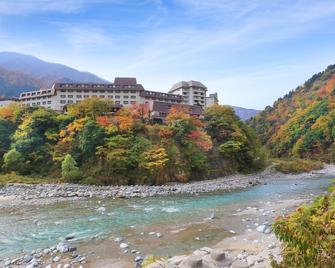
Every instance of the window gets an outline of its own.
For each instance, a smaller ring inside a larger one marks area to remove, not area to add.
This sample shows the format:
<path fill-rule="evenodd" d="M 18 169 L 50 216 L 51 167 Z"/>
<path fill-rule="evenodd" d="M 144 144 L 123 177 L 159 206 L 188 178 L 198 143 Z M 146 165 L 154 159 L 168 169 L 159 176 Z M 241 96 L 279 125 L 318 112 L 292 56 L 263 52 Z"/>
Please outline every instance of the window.
<path fill-rule="evenodd" d="M 82 98 L 82 95 L 77 95 L 77 98 Z"/>
<path fill-rule="evenodd" d="M 89 95 L 84 95 L 84 98 L 89 98 Z"/>
<path fill-rule="evenodd" d="M 104 95 L 100 95 L 100 98 L 105 98 L 105 96 Z"/>
<path fill-rule="evenodd" d="M 47 104 L 51 104 L 51 101 L 48 101 Z"/>
<path fill-rule="evenodd" d="M 115 101 L 116 104 L 120 104 L 120 101 Z"/>
<path fill-rule="evenodd" d="M 40 105 L 40 102 L 35 103 L 38 105 Z"/>
<path fill-rule="evenodd" d="M 128 101 L 124 101 L 123 104 L 129 104 L 129 102 Z"/>
<path fill-rule="evenodd" d="M 125 99 L 128 99 L 130 97 L 126 95 L 122 97 Z"/>
<path fill-rule="evenodd" d="M 136 104 L 136 101 L 132 101 L 129 103 L 133 104 Z"/>
<path fill-rule="evenodd" d="M 122 92 L 127 93 L 130 91 L 126 90 Z"/>
<path fill-rule="evenodd" d="M 133 95 L 129 97 L 132 99 L 136 99 L 136 96 Z"/>
<path fill-rule="evenodd" d="M 42 104 L 45 105 L 46 105 L 46 101 L 43 101 Z"/>
<path fill-rule="evenodd" d="M 68 100 L 68 103 L 71 104 L 73 103 L 73 100 Z"/>
<path fill-rule="evenodd" d="M 118 95 L 114 97 L 117 99 L 120 99 L 120 96 Z"/>
<path fill-rule="evenodd" d="M 101 90 L 98 92 L 102 93 L 105 93 L 105 90 Z"/>
<path fill-rule="evenodd" d="M 113 98 L 113 96 L 109 95 L 108 98 Z"/>
<path fill-rule="evenodd" d="M 67 96 L 65 95 L 60 95 L 61 98 L 65 98 Z"/>
<path fill-rule="evenodd" d="M 73 90 L 68 90 L 68 92 L 73 92 Z"/>
<path fill-rule="evenodd" d="M 120 90 L 115 90 L 116 93 L 120 93 Z"/>
<path fill-rule="evenodd" d="M 82 92 L 82 90 L 77 90 L 78 93 Z"/>
<path fill-rule="evenodd" d="M 61 104 L 65 104 L 67 102 L 65 100 L 61 100 L 60 102 Z"/>
<path fill-rule="evenodd" d="M 61 92 L 66 92 L 66 90 L 64 89 L 62 89 Z"/>
<path fill-rule="evenodd" d="M 68 95 L 68 98 L 73 98 L 73 95 Z"/>

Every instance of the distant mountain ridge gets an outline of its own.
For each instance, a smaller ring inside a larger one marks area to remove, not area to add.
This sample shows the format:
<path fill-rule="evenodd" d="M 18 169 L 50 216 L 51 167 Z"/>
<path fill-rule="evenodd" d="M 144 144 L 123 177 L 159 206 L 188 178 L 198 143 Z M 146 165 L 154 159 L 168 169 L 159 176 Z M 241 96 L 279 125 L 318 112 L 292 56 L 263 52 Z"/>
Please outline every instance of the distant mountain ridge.
<path fill-rule="evenodd" d="M 107 81 L 91 73 L 79 71 L 73 68 L 60 64 L 47 62 L 33 56 L 12 52 L 0 52 L 0 96 L 17 97 L 22 91 L 29 90 L 33 90 L 42 87 L 50 87 L 56 82 L 72 82 L 95 83 L 105 83 Z"/>
<path fill-rule="evenodd" d="M 234 110 L 237 116 L 239 116 L 241 120 L 245 121 L 257 115 L 260 111 L 260 110 L 244 108 L 235 106 L 231 106 Z"/>

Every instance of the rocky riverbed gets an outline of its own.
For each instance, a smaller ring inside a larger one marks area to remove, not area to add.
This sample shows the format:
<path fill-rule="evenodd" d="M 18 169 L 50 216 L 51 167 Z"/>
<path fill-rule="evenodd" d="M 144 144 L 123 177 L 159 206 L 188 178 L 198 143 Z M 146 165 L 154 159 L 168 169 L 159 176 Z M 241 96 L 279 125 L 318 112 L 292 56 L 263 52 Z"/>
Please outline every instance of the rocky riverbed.
<path fill-rule="evenodd" d="M 241 176 L 232 176 L 211 181 L 205 181 L 186 184 L 179 184 L 151 187 L 153 186 L 121 186 L 101 187 L 63 184 L 65 185 L 20 185 L 16 184 L 4 186 L 0 190 L 0 210 L 7 210 L 14 211 L 16 207 L 23 207 L 29 205 L 34 205 L 38 206 L 66 200 L 87 200 L 99 198 L 101 206 L 94 209 L 103 214 L 109 211 L 103 204 L 104 200 L 119 198 L 161 196 L 180 193 L 189 195 L 213 191 L 230 191 L 249 187 L 253 185 L 270 183 L 274 180 L 296 180 L 315 177 L 335 175 L 335 170 L 333 166 L 327 166 L 325 169 L 306 174 L 292 175 L 283 175 L 269 170 L 255 175 Z M 269 254 L 273 255 L 275 259 L 280 259 L 280 244 L 271 230 L 271 225 L 275 217 L 287 213 L 303 202 L 311 200 L 314 196 L 311 195 L 307 198 L 272 200 L 264 202 L 260 201 L 252 205 L 240 207 L 230 214 L 240 220 L 239 224 L 243 226 L 243 231 L 233 228 L 226 230 L 231 234 L 211 247 L 202 247 L 185 255 L 164 258 L 160 263 L 152 264 L 151 268 L 158 267 L 186 267 L 269 267 Z M 164 239 L 174 237 L 179 240 L 183 235 L 170 236 L 172 232 L 188 232 L 188 236 L 193 236 L 194 241 L 202 240 L 211 229 L 204 229 L 208 222 L 213 226 L 219 226 L 223 224 L 222 219 L 209 211 L 208 216 L 195 226 L 196 232 L 184 228 L 171 230 L 158 228 L 146 233 L 139 233 L 138 235 L 145 238 L 149 246 L 143 251 L 139 249 L 136 240 L 120 236 L 111 236 L 103 241 L 95 241 L 93 236 L 90 242 L 80 243 L 70 234 L 53 246 L 37 249 L 9 258 L 0 259 L 0 267 L 50 268 L 111 267 L 115 268 L 132 267 L 139 267 L 144 258 L 151 254 L 150 248 L 159 247 Z"/>
<path fill-rule="evenodd" d="M 280 179 L 296 179 L 317 177 L 321 175 L 331 175 L 335 174 L 335 166 L 331 165 L 327 165 L 324 169 L 307 173 L 292 175 L 282 174 L 269 169 L 259 173 L 248 175 L 236 175 L 224 177 L 212 180 L 208 180 L 188 183 L 179 183 L 157 186 L 140 185 L 130 186 L 98 186 L 71 184 L 9 184 L 0 187 L 0 208 L 27 205 L 36 205 L 49 204 L 55 202 L 61 202 L 65 200 L 73 200 L 81 198 L 129 198 L 138 197 L 143 198 L 147 197 L 171 195 L 172 194 L 195 194 L 219 191 L 230 191 L 239 189 L 243 189 L 273 180 Z"/>

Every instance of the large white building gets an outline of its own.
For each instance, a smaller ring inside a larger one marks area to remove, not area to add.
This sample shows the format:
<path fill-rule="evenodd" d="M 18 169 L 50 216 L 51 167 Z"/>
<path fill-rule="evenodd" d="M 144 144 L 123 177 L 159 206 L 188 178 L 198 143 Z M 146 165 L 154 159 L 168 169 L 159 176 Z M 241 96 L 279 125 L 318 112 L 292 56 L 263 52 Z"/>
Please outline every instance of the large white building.
<path fill-rule="evenodd" d="M 50 88 L 21 93 L 19 99 L 22 103 L 28 106 L 40 106 L 52 109 L 58 111 L 64 111 L 66 106 L 72 104 L 77 103 L 84 99 L 94 97 L 113 100 L 115 105 L 121 107 L 121 106 L 128 107 L 134 104 L 149 104 L 153 107 L 166 108 L 163 103 L 169 104 L 168 106 L 180 104 L 180 105 L 197 106 L 200 110 L 213 104 L 215 101 L 212 94 L 206 99 L 207 88 L 201 83 L 196 81 L 180 82 L 173 86 L 169 93 L 165 93 L 145 90 L 141 84 L 138 84 L 136 78 L 115 78 L 114 83 L 104 84 L 78 83 L 56 83 Z M 199 113 L 198 109 L 192 110 L 195 114 Z M 157 105 L 152 105 L 153 102 L 157 102 Z"/>
<path fill-rule="evenodd" d="M 13 98 L 11 99 L 0 99 L 0 108 L 2 108 L 8 106 L 10 103 L 15 102 L 18 100 Z"/>
<path fill-rule="evenodd" d="M 145 90 L 142 85 L 137 83 L 136 78 L 115 78 L 114 83 L 106 84 L 95 84 L 73 83 L 55 83 L 51 89 L 42 89 L 34 91 L 21 93 L 19 98 L 22 103 L 29 106 L 40 106 L 59 111 L 62 111 L 66 105 L 70 104 L 77 103 L 84 99 L 93 97 L 111 99 L 116 104 L 128 107 L 136 103 L 141 104 L 148 103 L 151 101 L 158 101 L 177 104 L 183 101 L 182 96 L 177 95 Z"/>
<path fill-rule="evenodd" d="M 200 82 L 191 80 L 187 82 L 183 81 L 179 82 L 172 86 L 172 87 L 169 91 L 169 93 L 177 94 L 182 96 L 183 98 L 183 102 L 190 105 L 199 105 L 203 107 L 207 106 L 206 105 L 206 97 L 207 87 L 205 86 Z"/>

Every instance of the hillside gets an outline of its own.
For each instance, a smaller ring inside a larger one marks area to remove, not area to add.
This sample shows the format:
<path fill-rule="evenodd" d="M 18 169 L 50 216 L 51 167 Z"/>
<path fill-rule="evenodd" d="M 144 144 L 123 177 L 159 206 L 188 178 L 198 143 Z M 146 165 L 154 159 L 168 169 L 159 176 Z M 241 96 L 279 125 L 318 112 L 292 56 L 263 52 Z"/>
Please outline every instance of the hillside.
<path fill-rule="evenodd" d="M 234 110 L 236 114 L 241 120 L 245 121 L 256 115 L 260 112 L 259 110 L 244 108 L 243 107 L 231 106 Z"/>
<path fill-rule="evenodd" d="M 0 97 L 4 97 L 5 96 L 9 97 L 13 97 L 17 96 L 16 92 L 27 90 L 32 90 L 41 87 L 43 84 L 43 82 L 28 75 L 18 72 L 10 71 L 0 67 Z"/>
<path fill-rule="evenodd" d="M 335 153 L 335 75 L 335 65 L 331 65 L 324 71 L 316 74 L 302 85 L 276 101 L 272 107 L 266 107 L 264 111 L 248 121 L 260 137 L 262 142 L 269 148 L 274 156 L 281 157 L 289 156 L 309 158 L 317 158 L 323 160 L 330 160 L 334 159 Z"/>
<path fill-rule="evenodd" d="M 30 55 L 26 55 L 12 52 L 0 52 L 0 60 L 1 76 L 6 81 L 0 80 L 0 95 L 13 96 L 18 96 L 20 92 L 25 90 L 36 89 L 41 86 L 47 87 L 56 82 L 83 82 L 102 83 L 106 81 L 91 73 L 87 72 L 82 72 L 64 65 L 54 63 L 50 63 L 42 60 Z M 5 73 L 10 74 L 10 78 L 5 77 Z M 19 85 L 16 81 L 20 81 Z"/>

